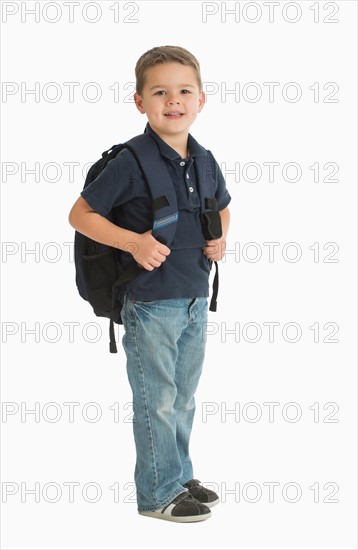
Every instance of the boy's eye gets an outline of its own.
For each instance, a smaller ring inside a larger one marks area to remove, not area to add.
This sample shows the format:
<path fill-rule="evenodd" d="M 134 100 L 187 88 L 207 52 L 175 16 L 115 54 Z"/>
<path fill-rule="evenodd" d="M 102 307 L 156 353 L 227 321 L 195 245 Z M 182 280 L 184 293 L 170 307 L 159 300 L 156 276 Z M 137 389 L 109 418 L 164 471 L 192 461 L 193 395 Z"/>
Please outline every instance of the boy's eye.
<path fill-rule="evenodd" d="M 180 93 L 184 93 L 184 95 L 192 93 L 189 90 L 185 89 L 184 89 L 180 91 L 182 92 Z M 164 90 L 160 90 L 156 92 L 155 95 L 162 95 L 166 93 Z"/>

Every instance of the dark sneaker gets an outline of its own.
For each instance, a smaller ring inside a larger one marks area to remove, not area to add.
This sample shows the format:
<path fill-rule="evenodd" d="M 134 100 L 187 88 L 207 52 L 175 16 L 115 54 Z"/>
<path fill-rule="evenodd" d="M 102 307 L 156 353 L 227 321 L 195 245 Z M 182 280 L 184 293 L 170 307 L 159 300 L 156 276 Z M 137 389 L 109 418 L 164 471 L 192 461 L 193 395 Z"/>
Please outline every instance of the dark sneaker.
<path fill-rule="evenodd" d="M 211 512 L 208 507 L 199 502 L 187 491 L 185 491 L 176 496 L 170 503 L 154 511 L 141 511 L 139 514 L 160 519 L 177 522 L 196 522 L 206 520 L 211 516 Z"/>
<path fill-rule="evenodd" d="M 184 484 L 184 486 L 187 487 L 190 493 L 196 500 L 210 508 L 214 506 L 220 502 L 219 496 L 213 491 L 202 486 L 200 481 L 196 479 L 193 479 Z"/>

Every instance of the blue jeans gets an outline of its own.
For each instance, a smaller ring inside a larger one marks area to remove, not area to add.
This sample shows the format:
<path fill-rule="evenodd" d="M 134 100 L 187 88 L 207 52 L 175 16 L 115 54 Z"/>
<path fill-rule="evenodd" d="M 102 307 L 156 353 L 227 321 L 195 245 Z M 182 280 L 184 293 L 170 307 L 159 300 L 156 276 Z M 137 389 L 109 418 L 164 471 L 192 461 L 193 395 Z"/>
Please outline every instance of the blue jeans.
<path fill-rule="evenodd" d="M 189 442 L 195 410 L 195 401 L 194 396 L 202 370 L 205 348 L 203 333 L 207 319 L 207 298 L 157 300 L 149 302 L 142 302 L 128 299 L 125 295 L 122 316 L 125 332 L 123 339 L 123 345 L 127 358 L 127 373 L 133 396 L 133 429 L 136 448 L 136 463 L 134 475 L 136 487 L 138 511 L 152 511 L 171 502 L 176 496 L 185 490 L 183 484 L 194 477 L 192 464 L 189 454 Z"/>

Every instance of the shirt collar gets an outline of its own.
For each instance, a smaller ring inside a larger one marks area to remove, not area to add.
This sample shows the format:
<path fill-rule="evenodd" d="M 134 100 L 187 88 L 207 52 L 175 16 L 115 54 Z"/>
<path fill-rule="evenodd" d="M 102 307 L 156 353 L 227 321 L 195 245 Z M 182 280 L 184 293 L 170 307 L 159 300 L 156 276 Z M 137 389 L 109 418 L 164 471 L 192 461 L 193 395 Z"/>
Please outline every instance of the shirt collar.
<path fill-rule="evenodd" d="M 144 131 L 151 135 L 158 145 L 161 154 L 171 160 L 181 159 L 182 157 L 171 147 L 163 140 L 159 136 L 150 126 L 148 121 Z M 199 155 L 207 155 L 207 151 L 196 141 L 190 133 L 188 135 L 188 146 L 190 157 L 193 157 Z"/>

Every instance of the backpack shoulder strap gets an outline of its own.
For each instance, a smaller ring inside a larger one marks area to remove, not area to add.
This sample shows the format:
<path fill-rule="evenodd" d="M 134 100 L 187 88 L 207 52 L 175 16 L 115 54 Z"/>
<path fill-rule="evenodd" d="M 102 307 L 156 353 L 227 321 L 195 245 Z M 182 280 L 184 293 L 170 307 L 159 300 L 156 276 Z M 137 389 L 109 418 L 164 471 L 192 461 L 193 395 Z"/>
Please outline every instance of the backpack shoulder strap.
<path fill-rule="evenodd" d="M 197 186 L 200 198 L 201 212 L 212 211 L 218 211 L 218 206 L 213 185 L 214 167 L 210 154 L 205 155 L 200 155 L 196 156 L 194 165 L 196 173 Z"/>
<path fill-rule="evenodd" d="M 148 133 L 143 133 L 125 142 L 124 146 L 130 150 L 136 159 L 142 171 L 149 188 L 152 200 L 153 216 L 153 236 L 162 243 L 170 246 L 174 238 L 178 216 L 177 196 L 170 175 L 156 143 Z"/>
<path fill-rule="evenodd" d="M 220 215 L 218 211 L 218 204 L 216 198 L 213 184 L 214 170 L 214 165 L 210 154 L 207 155 L 200 155 L 196 156 L 194 166 L 196 173 L 197 187 L 199 192 L 201 212 L 202 224 L 206 214 L 213 216 L 212 220 L 216 220 L 215 227 L 221 237 L 221 224 Z M 215 274 L 213 282 L 213 292 L 209 307 L 210 312 L 211 311 L 217 312 L 217 300 L 219 285 L 219 269 L 218 262 L 214 260 L 215 268 Z M 210 264 L 213 261 L 209 260 Z"/>

